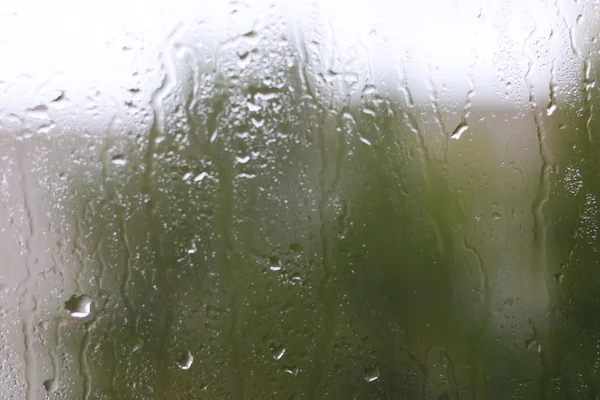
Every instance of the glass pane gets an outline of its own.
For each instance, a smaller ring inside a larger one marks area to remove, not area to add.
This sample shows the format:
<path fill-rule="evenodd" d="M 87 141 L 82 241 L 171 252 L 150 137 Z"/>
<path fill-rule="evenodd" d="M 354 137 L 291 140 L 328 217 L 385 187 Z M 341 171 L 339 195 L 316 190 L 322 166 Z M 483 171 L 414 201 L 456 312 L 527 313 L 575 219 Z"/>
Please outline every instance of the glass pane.
<path fill-rule="evenodd" d="M 597 88 L 600 12 L 595 1 L 437 1 L 277 2 L 172 2 L 110 1 L 89 3 L 63 0 L 30 4 L 8 1 L 0 20 L 0 200 L 0 358 L 0 387 L 6 398 L 21 399 L 595 399 L 600 390 L 599 210 Z"/>

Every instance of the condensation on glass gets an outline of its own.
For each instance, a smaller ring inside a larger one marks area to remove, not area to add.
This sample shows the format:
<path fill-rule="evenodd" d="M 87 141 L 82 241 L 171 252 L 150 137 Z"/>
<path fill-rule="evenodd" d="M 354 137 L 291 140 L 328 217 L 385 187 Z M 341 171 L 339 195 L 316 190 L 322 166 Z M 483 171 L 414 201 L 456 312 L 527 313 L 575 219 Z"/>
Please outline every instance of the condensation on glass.
<path fill-rule="evenodd" d="M 592 0 L 479 2 L 399 1 L 253 2 L 92 2 L 63 1 L 25 5 L 10 0 L 0 16 L 0 360 L 0 391 L 4 399 L 40 399 L 595 399 L 600 391 L 599 149 L 597 88 L 600 11 Z"/>

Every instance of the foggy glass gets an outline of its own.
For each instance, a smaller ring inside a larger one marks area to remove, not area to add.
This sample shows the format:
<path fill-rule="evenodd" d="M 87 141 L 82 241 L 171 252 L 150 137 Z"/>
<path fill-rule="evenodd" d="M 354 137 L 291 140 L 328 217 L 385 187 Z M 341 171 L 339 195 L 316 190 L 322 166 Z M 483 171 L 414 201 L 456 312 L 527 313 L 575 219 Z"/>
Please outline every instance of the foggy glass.
<path fill-rule="evenodd" d="M 599 148 L 597 87 L 600 11 L 593 0 L 479 2 L 471 0 L 452 1 L 267 2 L 113 1 L 91 3 L 63 0 L 25 5 L 9 0 L 0 14 L 0 314 L 0 399 L 596 399 L 600 390 Z"/>

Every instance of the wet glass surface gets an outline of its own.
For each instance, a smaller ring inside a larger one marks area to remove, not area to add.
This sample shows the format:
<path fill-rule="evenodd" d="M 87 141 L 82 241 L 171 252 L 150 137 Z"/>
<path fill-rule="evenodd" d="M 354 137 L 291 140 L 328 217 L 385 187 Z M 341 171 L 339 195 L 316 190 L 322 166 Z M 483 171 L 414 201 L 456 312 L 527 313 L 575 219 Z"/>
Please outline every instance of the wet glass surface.
<path fill-rule="evenodd" d="M 596 399 L 600 390 L 600 287 L 597 198 L 600 194 L 597 101 L 599 10 L 593 1 L 475 2 L 355 2 L 216 2 L 210 7 L 180 0 L 171 2 L 40 3 L 34 8 L 9 1 L 0 20 L 0 157 L 0 390 L 7 399 Z"/>

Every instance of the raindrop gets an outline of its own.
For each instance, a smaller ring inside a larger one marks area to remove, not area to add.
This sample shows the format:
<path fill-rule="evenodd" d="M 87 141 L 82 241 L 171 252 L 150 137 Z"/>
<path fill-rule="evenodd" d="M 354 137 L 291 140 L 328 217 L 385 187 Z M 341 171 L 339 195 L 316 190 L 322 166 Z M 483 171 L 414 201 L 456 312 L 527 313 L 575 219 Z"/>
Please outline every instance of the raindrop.
<path fill-rule="evenodd" d="M 276 256 L 272 256 L 274 257 L 269 257 L 270 264 L 271 264 L 269 268 L 273 271 L 277 271 L 281 270 L 281 263 L 278 257 Z"/>
<path fill-rule="evenodd" d="M 497 212 L 493 212 L 495 213 L 492 213 L 492 216 L 494 220 L 498 220 L 501 219 L 501 214 Z"/>
<path fill-rule="evenodd" d="M 143 342 L 141 338 L 138 336 L 132 336 L 127 339 L 126 344 L 129 349 L 130 349 L 131 353 L 134 353 L 138 351 L 143 346 Z"/>
<path fill-rule="evenodd" d="M 380 376 L 379 368 L 376 366 L 371 365 L 364 368 L 363 374 L 364 378 L 367 382 L 372 382 L 378 380 Z"/>
<path fill-rule="evenodd" d="M 300 252 L 303 250 L 303 246 L 300 244 L 295 242 L 289 245 L 289 249 L 294 252 Z"/>
<path fill-rule="evenodd" d="M 296 375 L 298 374 L 299 370 L 300 369 L 296 366 L 292 365 L 288 365 L 283 367 L 284 372 L 288 373 L 295 376 Z"/>
<path fill-rule="evenodd" d="M 59 95 L 52 100 L 53 103 L 59 102 L 65 99 L 66 98 L 65 93 L 64 91 L 61 91 Z"/>
<path fill-rule="evenodd" d="M 461 122 L 455 129 L 452 134 L 451 137 L 451 139 L 459 140 L 462 135 L 468 128 L 468 124 L 465 122 Z"/>
<path fill-rule="evenodd" d="M 369 146 L 373 145 L 372 144 L 369 140 L 361 136 L 360 135 L 359 140 Z"/>
<path fill-rule="evenodd" d="M 554 280 L 559 283 L 563 283 L 564 279 L 564 274 L 562 273 L 558 273 L 554 274 Z"/>
<path fill-rule="evenodd" d="M 112 157 L 111 162 L 115 165 L 122 166 L 126 164 L 127 164 L 127 160 L 123 154 L 119 154 Z"/>
<path fill-rule="evenodd" d="M 188 370 L 191 366 L 193 362 L 193 358 L 192 354 L 188 351 L 178 360 L 178 363 L 179 367 L 183 370 Z"/>
<path fill-rule="evenodd" d="M 272 356 L 274 360 L 280 360 L 284 355 L 286 351 L 285 347 L 284 347 L 281 345 L 275 345 L 275 344 L 271 346 Z"/>
<path fill-rule="evenodd" d="M 48 393 L 52 393 L 56 391 L 58 388 L 58 381 L 54 378 L 50 379 L 45 380 L 43 384 L 45 388 Z"/>
<path fill-rule="evenodd" d="M 259 128 L 263 126 L 265 121 L 264 120 L 264 119 L 251 118 L 251 121 L 254 126 L 254 127 Z"/>
<path fill-rule="evenodd" d="M 84 318 L 90 315 L 92 300 L 89 296 L 85 295 L 73 295 L 65 304 L 66 310 L 70 312 L 71 316 L 77 318 Z"/>
<path fill-rule="evenodd" d="M 50 123 L 42 125 L 38 130 L 38 133 L 42 134 L 46 134 L 48 133 L 56 126 L 54 122 L 50 122 Z"/>
<path fill-rule="evenodd" d="M 196 182 L 201 182 L 208 174 L 205 172 L 203 172 L 201 173 L 195 177 L 194 177 L 193 181 Z"/>
<path fill-rule="evenodd" d="M 40 119 L 49 119 L 48 108 L 47 106 L 43 105 L 39 105 L 29 110 L 28 115 L 33 118 Z"/>
<path fill-rule="evenodd" d="M 247 156 L 243 157 L 236 157 L 236 161 L 241 164 L 245 164 L 246 163 L 250 160 L 250 156 Z"/>
<path fill-rule="evenodd" d="M 550 104 L 549 102 L 546 112 L 547 116 L 551 116 L 557 108 L 557 107 L 555 103 L 551 102 Z"/>

